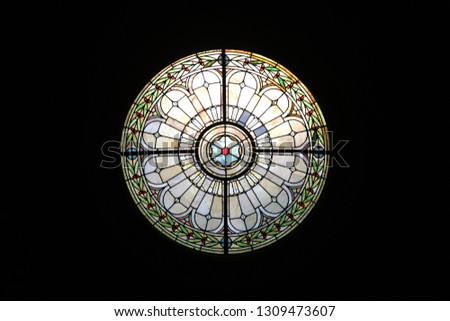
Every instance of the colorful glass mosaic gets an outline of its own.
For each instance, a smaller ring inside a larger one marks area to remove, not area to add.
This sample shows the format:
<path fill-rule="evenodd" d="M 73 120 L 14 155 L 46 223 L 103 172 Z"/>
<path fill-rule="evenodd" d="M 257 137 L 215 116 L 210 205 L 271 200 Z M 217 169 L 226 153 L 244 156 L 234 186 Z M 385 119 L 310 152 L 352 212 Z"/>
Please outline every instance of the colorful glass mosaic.
<path fill-rule="evenodd" d="M 126 120 L 121 143 L 122 161 L 126 182 L 137 206 L 154 227 L 170 238 L 181 244 L 197 250 L 220 254 L 242 253 L 262 248 L 278 240 L 294 230 L 314 207 L 324 186 L 329 160 L 329 141 L 325 121 L 316 101 L 304 84 L 283 66 L 263 56 L 239 50 L 212 50 L 191 55 L 175 62 L 156 75 L 144 88 L 133 103 Z"/>

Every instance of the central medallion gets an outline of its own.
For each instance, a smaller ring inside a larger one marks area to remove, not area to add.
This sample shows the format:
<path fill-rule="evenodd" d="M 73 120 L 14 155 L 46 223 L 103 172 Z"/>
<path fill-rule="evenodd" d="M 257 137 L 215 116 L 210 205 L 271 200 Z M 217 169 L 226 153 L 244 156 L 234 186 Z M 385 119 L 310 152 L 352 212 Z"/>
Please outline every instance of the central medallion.
<path fill-rule="evenodd" d="M 223 167 L 232 167 L 240 158 L 242 151 L 242 147 L 240 143 L 236 137 L 228 135 L 223 135 L 216 140 L 210 144 L 209 152 L 212 159 L 216 165 Z"/>
<path fill-rule="evenodd" d="M 246 129 L 238 125 L 229 123 L 218 123 L 206 128 L 199 136 L 197 140 L 195 155 L 199 164 L 209 176 L 218 179 L 231 179 L 236 178 L 244 174 L 251 168 L 254 163 L 254 139 Z"/>

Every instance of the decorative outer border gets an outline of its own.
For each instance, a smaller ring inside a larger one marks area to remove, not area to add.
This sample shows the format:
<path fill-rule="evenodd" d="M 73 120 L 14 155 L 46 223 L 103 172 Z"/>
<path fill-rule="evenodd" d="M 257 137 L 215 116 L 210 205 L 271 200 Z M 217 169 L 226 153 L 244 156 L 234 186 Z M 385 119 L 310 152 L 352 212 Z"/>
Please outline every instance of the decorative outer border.
<path fill-rule="evenodd" d="M 221 50 L 211 50 L 191 55 L 179 60 L 165 68 L 147 83 L 134 102 L 128 114 L 122 134 L 121 153 L 132 148 L 140 149 L 139 143 L 145 121 L 150 117 L 158 115 L 156 109 L 156 103 L 174 83 L 202 70 L 215 69 L 222 69 L 218 60 Z M 288 210 L 275 219 L 270 224 L 248 233 L 243 233 L 230 236 L 231 244 L 228 253 L 242 253 L 261 248 L 272 243 L 288 234 L 291 230 L 301 223 L 313 208 L 322 191 L 327 173 L 329 160 L 328 153 L 321 157 L 310 153 L 308 156 L 310 164 L 303 187 L 296 203 Z M 281 65 L 263 56 L 240 50 L 226 50 L 227 54 L 230 58 L 229 66 L 266 75 L 270 79 L 291 98 L 295 105 L 295 109 L 304 119 L 310 127 L 309 138 L 313 147 L 321 146 L 325 151 L 329 151 L 329 139 L 324 118 L 316 101 L 304 84 L 294 75 Z M 154 227 L 170 238 L 193 249 L 222 255 L 223 249 L 220 243 L 223 235 L 210 233 L 195 229 L 183 224 L 169 215 L 155 202 L 157 195 L 149 189 L 145 181 L 145 176 L 140 175 L 141 158 L 134 159 L 124 158 L 122 165 L 128 187 L 135 202 L 141 211 Z"/>

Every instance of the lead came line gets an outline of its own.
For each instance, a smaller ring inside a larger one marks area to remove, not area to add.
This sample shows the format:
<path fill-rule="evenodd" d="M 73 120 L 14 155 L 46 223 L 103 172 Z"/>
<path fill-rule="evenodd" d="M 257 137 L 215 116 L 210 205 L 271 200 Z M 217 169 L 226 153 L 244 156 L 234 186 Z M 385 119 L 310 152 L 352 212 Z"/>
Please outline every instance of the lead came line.
<path fill-rule="evenodd" d="M 227 172 L 227 168 L 225 165 L 225 177 L 223 181 L 223 193 L 224 197 L 223 202 L 224 229 L 224 255 L 228 254 L 228 195 L 228 191 Z M 226 50 L 222 49 L 221 55 L 222 61 L 222 104 L 223 104 L 222 108 L 224 129 L 224 135 L 226 135 L 226 121 L 227 123 L 226 114 L 227 107 L 226 100 Z"/>
<path fill-rule="evenodd" d="M 121 156 L 127 157 L 132 156 L 139 156 L 143 155 L 145 156 L 150 155 L 154 155 L 158 156 L 160 155 L 164 155 L 189 154 L 193 154 L 195 150 L 191 149 L 151 149 L 153 150 L 132 151 L 126 151 L 121 153 Z"/>
<path fill-rule="evenodd" d="M 128 157 L 128 156 L 155 155 L 157 156 L 162 155 L 188 154 L 192 154 L 196 151 L 193 149 L 152 149 L 154 150 L 132 151 L 126 151 L 121 153 L 121 156 Z M 290 154 L 294 153 L 311 154 L 323 155 L 325 154 L 329 155 L 332 154 L 332 151 L 326 150 L 296 149 L 288 148 L 284 149 L 280 148 L 281 149 L 263 148 L 256 148 L 254 153 L 269 154 Z"/>
<path fill-rule="evenodd" d="M 256 148 L 255 151 L 257 153 L 279 154 L 291 154 L 295 153 L 310 154 L 324 155 L 325 154 L 332 154 L 332 152 L 327 150 L 321 150 L 301 149 L 297 149 L 287 148 L 285 149 L 281 148 L 277 149 L 267 148 Z"/>

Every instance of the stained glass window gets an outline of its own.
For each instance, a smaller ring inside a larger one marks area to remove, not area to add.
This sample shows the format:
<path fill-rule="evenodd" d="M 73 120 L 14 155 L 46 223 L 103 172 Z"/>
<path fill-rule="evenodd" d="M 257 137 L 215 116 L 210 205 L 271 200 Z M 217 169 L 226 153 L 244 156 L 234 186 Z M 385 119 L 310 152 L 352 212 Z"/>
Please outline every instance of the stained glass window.
<path fill-rule="evenodd" d="M 220 254 L 241 253 L 261 248 L 278 240 L 295 229 L 311 210 L 317 201 L 325 181 L 329 159 L 329 143 L 325 122 L 316 100 L 302 82 L 284 67 L 269 59 L 257 54 L 236 50 L 213 50 L 195 54 L 174 62 L 154 77 L 144 88 L 135 100 L 127 117 L 123 133 L 121 147 L 125 179 L 136 204 L 153 226 L 176 242 L 197 250 Z"/>

